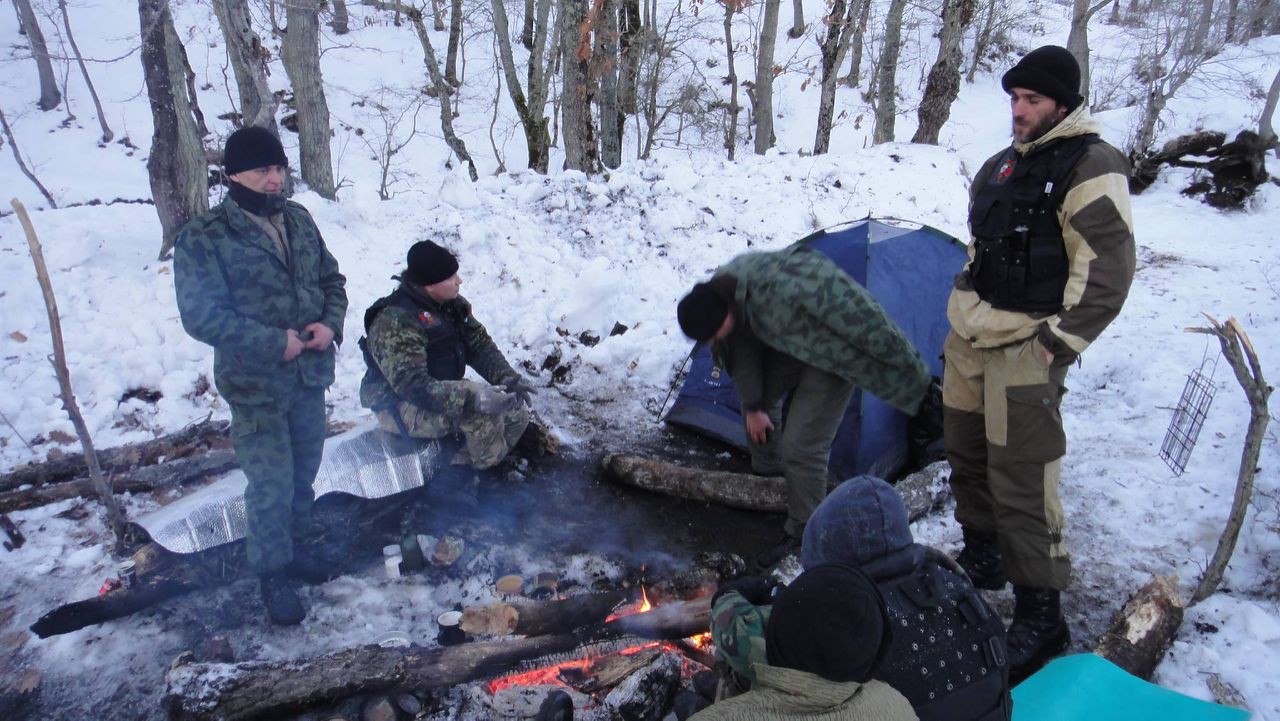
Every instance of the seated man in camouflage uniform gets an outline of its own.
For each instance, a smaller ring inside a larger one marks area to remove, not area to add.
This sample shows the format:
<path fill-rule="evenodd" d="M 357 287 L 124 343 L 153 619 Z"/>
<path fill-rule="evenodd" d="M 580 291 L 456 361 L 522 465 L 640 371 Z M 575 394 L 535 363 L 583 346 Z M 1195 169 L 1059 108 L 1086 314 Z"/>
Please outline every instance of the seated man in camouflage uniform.
<path fill-rule="evenodd" d="M 383 429 L 409 437 L 439 439 L 462 435 L 466 444 L 452 456 L 452 467 L 484 469 L 496 466 L 507 456 L 529 423 L 528 405 L 531 391 L 472 314 L 470 303 L 460 295 L 459 265 L 454 255 L 429 239 L 415 243 L 407 253 L 407 267 L 399 277 L 400 285 L 393 293 L 375 302 L 364 314 L 366 337 L 360 340 L 367 368 L 360 390 L 361 404 L 375 412 Z M 463 379 L 468 365 L 486 382 Z M 467 469 L 468 482 L 475 476 Z"/>
<path fill-rule="evenodd" d="M 178 308 L 185 331 L 214 348 L 214 379 L 231 412 L 231 436 L 238 462 L 245 475 L 246 549 L 249 567 L 260 576 L 262 597 L 271 621 L 284 625 L 300 623 L 306 616 L 292 577 L 306 565 L 296 558 L 296 541 L 308 534 L 314 494 L 312 484 L 321 462 L 326 428 L 325 390 L 335 379 L 335 343 L 341 343 L 346 307 L 345 280 L 307 209 L 281 194 L 288 163 L 281 142 L 265 128 L 246 127 L 232 133 L 225 145 L 224 164 L 230 194 L 222 203 L 186 224 L 177 238 L 174 253 L 174 277 Z"/>
<path fill-rule="evenodd" d="M 769 567 L 799 547 L 807 520 L 826 494 L 830 448 L 857 385 L 910 416 L 921 410 L 932 380 L 917 351 L 871 295 L 822 252 L 809 248 L 803 240 L 780 251 L 746 253 L 720 268 L 709 282 L 697 284 L 676 308 L 680 325 L 686 335 L 698 342 L 711 342 L 716 363 L 730 372 L 740 403 L 755 472 L 786 476 L 789 512 L 781 542 L 755 560 L 759 567 Z M 790 400 L 784 425 L 781 410 L 787 396 Z M 781 424 L 781 435 L 771 432 Z"/>
<path fill-rule="evenodd" d="M 894 633 L 884 663 L 875 676 L 905 695 L 921 721 L 1009 721 L 1012 705 L 1009 693 L 1009 670 L 1004 627 L 960 569 L 946 554 L 913 542 L 905 506 L 897 492 L 884 481 L 870 476 L 859 476 L 840 485 L 816 509 L 806 529 L 800 558 L 806 569 L 844 563 L 859 568 L 871 578 L 883 596 Z M 722 665 L 722 695 L 732 695 L 757 682 L 754 666 L 766 657 L 774 591 L 769 579 L 746 577 L 727 583 L 717 593 L 712 612 L 714 639 Z"/>

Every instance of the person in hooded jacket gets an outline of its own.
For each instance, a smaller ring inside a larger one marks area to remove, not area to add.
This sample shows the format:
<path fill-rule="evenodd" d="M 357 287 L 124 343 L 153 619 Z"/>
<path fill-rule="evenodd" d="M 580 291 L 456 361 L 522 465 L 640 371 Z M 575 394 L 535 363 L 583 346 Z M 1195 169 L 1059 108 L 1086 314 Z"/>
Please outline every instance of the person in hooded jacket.
<path fill-rule="evenodd" d="M 806 570 L 837 563 L 853 566 L 868 574 L 883 596 L 893 632 L 883 662 L 874 676 L 906 696 L 921 721 L 1009 721 L 1012 709 L 1004 627 L 961 570 L 947 555 L 914 542 L 910 532 L 906 508 L 896 490 L 881 479 L 862 475 L 840 485 L 817 507 L 806 528 L 800 559 Z M 776 605 L 771 580 L 747 576 L 724 585 L 713 602 L 712 631 L 718 657 L 724 661 L 723 696 L 730 696 L 758 683 L 754 666 L 766 657 L 775 634 L 768 631 Z"/>

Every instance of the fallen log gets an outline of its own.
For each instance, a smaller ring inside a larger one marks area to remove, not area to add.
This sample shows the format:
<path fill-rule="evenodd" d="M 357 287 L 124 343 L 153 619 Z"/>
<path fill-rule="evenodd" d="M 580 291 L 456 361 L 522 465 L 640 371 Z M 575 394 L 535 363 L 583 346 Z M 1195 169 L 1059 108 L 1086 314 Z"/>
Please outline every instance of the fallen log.
<path fill-rule="evenodd" d="M 1185 603 L 1178 592 L 1176 574 L 1165 577 L 1153 577 L 1133 594 L 1116 614 L 1107 630 L 1098 641 L 1094 653 L 1110 661 L 1134 676 L 1149 680 L 1171 645 L 1182 621 Z"/>
<path fill-rule="evenodd" d="M 633 594 L 627 591 L 614 591 L 605 593 L 578 595 L 561 600 L 541 602 L 499 603 L 464 608 L 459 626 L 464 632 L 473 635 L 501 635 L 516 634 L 531 636 L 568 632 L 589 625 L 603 622 L 618 606 L 632 599 Z"/>
<path fill-rule="evenodd" d="M 191 455 L 215 447 L 229 446 L 228 421 L 206 420 L 159 438 L 99 451 L 99 461 L 104 473 L 118 475 L 135 468 Z M 87 475 L 88 470 L 82 453 L 70 453 L 55 459 L 22 467 L 0 476 L 0 491 L 11 491 L 26 485 L 38 487 L 48 484 L 73 480 Z"/>
<path fill-rule="evenodd" d="M 658 460 L 636 456 L 611 454 L 603 457 L 602 464 L 605 477 L 625 485 L 696 501 L 709 502 L 741 509 L 776 512 L 787 510 L 785 478 L 685 467 Z M 948 466 L 944 463 L 935 463 L 918 472 L 906 476 L 895 485 L 907 507 L 910 520 L 914 521 L 935 509 L 948 497 L 950 490 L 946 480 Z"/>
<path fill-rule="evenodd" d="M 696 600 L 665 603 L 646 612 L 619 616 L 606 622 L 605 627 L 616 629 L 620 634 L 660 640 L 674 640 L 688 638 L 708 631 L 710 627 L 711 604 L 709 596 Z"/>
<path fill-rule="evenodd" d="M 238 467 L 233 451 L 229 449 L 220 449 L 151 466 L 137 468 L 125 475 L 112 478 L 112 489 L 115 494 L 149 492 L 165 487 L 180 486 L 226 472 Z M 89 478 L 49 483 L 29 489 L 0 492 L 0 513 L 31 508 L 71 498 L 93 496 L 96 492 Z"/>

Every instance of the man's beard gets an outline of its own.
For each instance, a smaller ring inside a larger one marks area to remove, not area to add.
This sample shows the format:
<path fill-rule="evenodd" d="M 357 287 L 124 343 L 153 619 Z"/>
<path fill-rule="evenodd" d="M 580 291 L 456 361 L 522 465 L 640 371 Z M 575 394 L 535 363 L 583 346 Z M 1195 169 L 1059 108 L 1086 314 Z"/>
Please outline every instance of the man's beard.
<path fill-rule="evenodd" d="M 1020 139 L 1018 136 L 1018 129 L 1015 123 L 1012 129 L 1014 138 L 1017 142 L 1024 143 L 1030 143 L 1042 137 L 1055 127 L 1062 120 L 1054 115 L 1048 115 L 1035 125 L 1028 129 L 1026 138 Z"/>

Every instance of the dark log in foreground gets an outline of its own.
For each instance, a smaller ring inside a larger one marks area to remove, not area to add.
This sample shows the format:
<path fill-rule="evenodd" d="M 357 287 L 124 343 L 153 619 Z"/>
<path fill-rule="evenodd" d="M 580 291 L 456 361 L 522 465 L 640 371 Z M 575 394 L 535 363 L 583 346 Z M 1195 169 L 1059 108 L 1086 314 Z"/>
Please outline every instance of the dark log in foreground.
<path fill-rule="evenodd" d="M 1117 613 L 1108 629 L 1099 640 L 1094 652 L 1135 676 L 1149 680 L 1170 646 L 1181 624 L 1185 605 L 1177 590 L 1177 576 L 1173 575 L 1165 577 L 1154 577 L 1134 593 Z"/>
<path fill-rule="evenodd" d="M 575 632 L 472 643 L 435 649 L 362 647 L 304 660 L 281 662 L 247 662 L 231 664 L 192 663 L 172 668 L 166 678 L 165 704 L 173 720 L 192 721 L 276 718 L 322 703 L 331 703 L 356 693 L 387 692 L 403 689 L 419 691 L 499 676 L 515 669 L 520 662 L 572 651 L 591 642 L 633 636 L 656 639 L 674 639 L 707 631 L 709 619 L 709 599 L 694 601 L 665 605 L 646 613 L 629 615 Z M 601 601 L 614 594 L 599 594 Z"/>
<path fill-rule="evenodd" d="M 464 608 L 460 627 L 464 632 L 474 635 L 501 635 L 514 634 L 533 636 L 568 632 L 586 626 L 603 622 L 618 606 L 632 599 L 633 594 L 625 590 L 604 593 L 579 595 L 562 600 L 540 602 L 500 603 Z"/>
<path fill-rule="evenodd" d="M 414 646 L 407 648 L 360 647 L 309 659 L 279 662 L 248 662 L 233 664 L 193 663 L 175 667 L 166 675 L 165 706 L 174 721 L 234 721 L 242 719 L 279 718 L 317 704 L 330 703 L 355 694 L 410 689 L 420 690 L 445 687 L 500 675 L 524 661 L 574 650 L 583 641 L 573 633 L 520 639 L 480 642 L 430 649 Z"/>
<path fill-rule="evenodd" d="M 601 461 L 605 476 L 619 483 L 676 497 L 750 510 L 778 512 L 786 510 L 786 482 L 784 478 L 685 467 L 658 460 L 628 455 L 608 455 Z M 895 486 L 907 507 L 910 520 L 914 521 L 932 511 L 949 496 L 950 490 L 946 481 L 947 467 L 945 463 L 936 463 L 899 481 Z"/>
<path fill-rule="evenodd" d="M 198 481 L 238 468 L 233 451 L 229 449 L 220 449 L 156 465 L 138 468 L 130 473 L 112 479 L 112 489 L 115 494 L 150 492 L 165 487 L 179 486 Z M 0 513 L 31 508 L 71 498 L 91 496 L 96 492 L 89 478 L 85 478 L 72 481 L 52 483 L 24 490 L 17 490 L 0 493 Z"/>
<path fill-rule="evenodd" d="M 136 467 L 156 464 L 162 459 L 170 461 L 212 448 L 229 446 L 226 421 L 203 421 L 156 439 L 99 451 L 99 460 L 104 473 L 118 475 Z M 53 460 L 29 465 L 0 476 L 0 491 L 11 491 L 27 484 L 38 487 L 47 484 L 67 481 L 86 476 L 88 472 L 83 453 L 72 453 Z"/>

